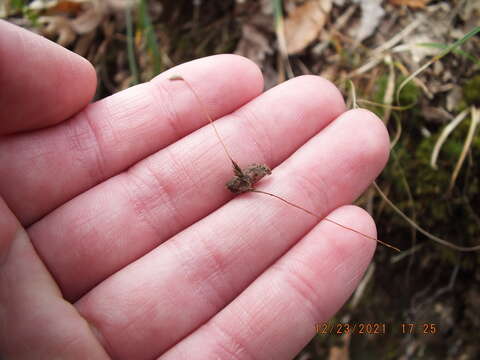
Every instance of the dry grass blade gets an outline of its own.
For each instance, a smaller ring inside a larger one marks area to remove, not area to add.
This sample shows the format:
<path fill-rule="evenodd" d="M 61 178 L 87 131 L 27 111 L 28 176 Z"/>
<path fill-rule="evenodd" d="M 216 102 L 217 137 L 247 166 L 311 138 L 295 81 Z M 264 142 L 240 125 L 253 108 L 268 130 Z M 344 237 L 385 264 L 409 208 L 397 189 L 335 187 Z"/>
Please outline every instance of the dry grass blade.
<path fill-rule="evenodd" d="M 320 44 L 316 45 L 315 47 L 319 54 L 325 50 L 328 46 L 332 40 L 334 35 L 340 37 L 345 37 L 341 32 L 343 28 L 349 21 L 356 11 L 357 7 L 353 4 L 336 19 L 332 27 L 331 25 L 330 31 L 323 36 L 323 39 Z M 350 39 L 346 39 L 347 43 Z"/>
<path fill-rule="evenodd" d="M 357 99 L 357 103 L 360 104 L 370 105 L 372 106 L 379 107 L 385 109 L 389 109 L 399 111 L 403 111 L 407 110 L 411 108 L 411 106 L 402 106 L 390 105 L 384 104 L 369 100 L 363 99 Z"/>
<path fill-rule="evenodd" d="M 395 164 L 398 170 L 401 183 L 402 183 L 407 195 L 410 208 L 411 216 L 412 221 L 416 222 L 416 209 L 414 199 L 411 190 L 411 188 L 408 182 L 406 175 L 398 157 L 396 151 L 392 150 L 391 153 Z M 416 230 L 413 226 L 411 229 L 412 239 L 412 246 L 416 245 L 417 238 L 417 234 Z"/>
<path fill-rule="evenodd" d="M 400 103 L 399 98 L 400 100 L 400 93 L 405 86 L 409 82 L 432 64 L 445 56 L 456 49 L 475 35 L 480 32 L 480 26 L 478 26 L 465 35 L 460 39 L 455 42 L 446 48 L 423 65 L 413 73 L 404 80 L 400 85 L 397 90 L 396 98 L 398 103 Z"/>
<path fill-rule="evenodd" d="M 375 271 L 375 264 L 376 263 L 372 262 L 367 269 L 367 270 L 361 281 L 358 286 L 353 295 L 349 305 L 350 309 L 355 309 L 358 304 L 363 297 L 366 291 L 368 285 L 372 279 Z M 399 256 L 401 255 L 396 255 Z"/>
<path fill-rule="evenodd" d="M 431 156 L 430 164 L 433 169 L 437 169 L 437 160 L 442 146 L 445 142 L 448 137 L 453 131 L 466 117 L 471 109 L 467 108 L 455 117 L 444 129 L 441 133 L 437 141 L 434 146 Z"/>
<path fill-rule="evenodd" d="M 419 17 L 399 33 L 383 44 L 372 51 L 372 58 L 366 63 L 360 67 L 351 72 L 347 77 L 352 77 L 357 76 L 366 72 L 373 68 L 377 65 L 382 61 L 383 57 L 382 53 L 396 45 L 399 42 L 406 37 L 418 27 L 422 23 L 424 19 L 423 17 Z"/>
<path fill-rule="evenodd" d="M 414 246 L 409 249 L 404 251 L 400 254 L 392 256 L 391 260 L 390 258 L 390 263 L 393 264 L 394 264 L 402 260 L 411 256 L 418 251 L 424 246 L 424 243 L 421 243 Z"/>
<path fill-rule="evenodd" d="M 480 120 L 480 115 L 479 111 L 476 107 L 472 107 L 471 112 L 471 121 L 468 133 L 460 156 L 457 162 L 454 170 L 452 174 L 450 183 L 448 191 L 451 191 L 454 185 L 459 173 L 467 154 L 471 146 L 476 129 L 478 124 Z"/>
<path fill-rule="evenodd" d="M 412 80 L 416 86 L 420 88 L 428 99 L 432 100 L 434 97 L 433 93 L 430 91 L 426 83 L 420 79 L 416 77 L 412 79 Z M 407 68 L 400 62 L 395 62 L 395 67 L 397 68 L 401 71 L 402 75 L 406 77 L 410 76 L 410 74 Z M 410 103 L 412 104 L 403 105 L 409 108 L 413 108 L 416 104 L 417 103 Z"/>
<path fill-rule="evenodd" d="M 386 55 L 384 60 L 387 65 L 389 69 L 389 73 L 387 82 L 387 86 L 384 94 L 383 103 L 387 105 L 392 105 L 395 88 L 395 73 L 392 59 L 390 55 Z M 386 107 L 383 119 L 383 122 L 387 125 L 389 121 L 391 113 L 391 107 Z"/>
<path fill-rule="evenodd" d="M 400 32 L 389 40 L 373 50 L 373 54 L 376 55 L 380 54 L 396 45 L 398 43 L 413 32 L 425 19 L 423 16 L 419 16 L 419 17 L 407 26 Z"/>
<path fill-rule="evenodd" d="M 395 121 L 396 125 L 396 130 L 395 135 L 392 140 L 390 144 L 390 149 L 392 149 L 395 147 L 399 140 L 401 136 L 402 132 L 402 124 L 400 119 L 398 116 L 394 116 Z"/>
<path fill-rule="evenodd" d="M 362 74 L 370 70 L 376 66 L 381 62 L 382 58 L 381 56 L 375 56 L 366 63 L 360 67 L 354 70 L 346 76 L 349 78 L 351 78 Z"/>
<path fill-rule="evenodd" d="M 350 80 L 349 81 L 348 79 L 351 90 L 351 94 L 352 106 L 353 109 L 358 109 L 359 107 L 357 101 L 356 91 L 354 83 Z"/>
<path fill-rule="evenodd" d="M 465 252 L 471 252 L 480 250 L 480 244 L 472 247 L 465 247 L 456 245 L 449 242 L 430 233 L 421 227 L 400 210 L 396 205 L 392 203 L 390 199 L 385 195 L 376 182 L 372 182 L 375 188 L 386 203 L 399 215 L 411 226 L 413 227 L 428 238 L 442 245 L 458 251 Z"/>
<path fill-rule="evenodd" d="M 294 74 L 289 60 L 285 35 L 285 31 L 281 0 L 273 0 L 274 14 L 275 26 L 275 30 L 277 38 L 278 43 L 280 60 L 279 65 L 286 66 L 286 70 L 288 78 L 293 78 Z"/>

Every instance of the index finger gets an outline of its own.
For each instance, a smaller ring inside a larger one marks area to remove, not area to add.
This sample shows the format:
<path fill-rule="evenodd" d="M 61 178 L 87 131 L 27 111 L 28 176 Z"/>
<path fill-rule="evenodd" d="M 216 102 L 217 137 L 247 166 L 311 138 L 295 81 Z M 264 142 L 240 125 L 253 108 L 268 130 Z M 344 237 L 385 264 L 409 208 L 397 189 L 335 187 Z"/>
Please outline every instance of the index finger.
<path fill-rule="evenodd" d="M 96 76 L 94 68 L 87 60 L 47 39 L 4 21 L 0 20 L 0 110 L 0 135 L 40 128 L 56 124 L 70 117 L 79 111 L 89 103 L 96 89 Z"/>
<path fill-rule="evenodd" d="M 188 89 L 178 90 L 166 79 L 174 73 L 180 73 L 190 80 L 198 90 L 207 105 L 211 118 L 216 119 L 232 112 L 260 94 L 263 88 L 263 78 L 257 66 L 249 60 L 235 55 L 216 55 L 185 63 L 168 70 L 149 82 L 132 87 L 89 105 L 82 111 L 68 121 L 48 129 L 10 136 L 0 143 L 0 193 L 23 224 L 28 225 L 79 194 L 130 167 L 140 160 L 178 140 L 208 123 L 196 100 Z"/>

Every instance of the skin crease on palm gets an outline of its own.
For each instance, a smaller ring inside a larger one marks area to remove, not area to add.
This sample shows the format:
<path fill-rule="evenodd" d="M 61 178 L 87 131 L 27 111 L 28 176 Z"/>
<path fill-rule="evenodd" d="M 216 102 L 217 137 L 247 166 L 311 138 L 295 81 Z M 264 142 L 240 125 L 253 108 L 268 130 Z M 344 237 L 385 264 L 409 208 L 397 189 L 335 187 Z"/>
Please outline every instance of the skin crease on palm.
<path fill-rule="evenodd" d="M 168 81 L 169 75 L 178 74 L 189 80 L 205 104 L 227 146 L 239 164 L 264 163 L 273 169 L 273 174 L 260 182 L 256 188 L 278 194 L 371 236 L 376 236 L 375 224 L 365 211 L 350 205 L 380 173 L 388 157 L 389 137 L 381 121 L 365 110 L 346 111 L 340 92 L 329 82 L 317 76 L 300 76 L 263 93 L 263 79 L 257 66 L 245 58 L 232 55 L 211 56 L 174 67 L 150 81 L 90 104 L 96 86 L 95 71 L 87 61 L 47 40 L 5 22 L 0 24 L 0 305 L 0 358 L 7 359 L 292 359 L 315 334 L 315 324 L 328 321 L 351 295 L 372 258 L 376 242 L 330 223 L 317 220 L 274 199 L 251 193 L 233 197 L 223 185 L 232 176 L 231 166 L 192 92 L 181 82 Z"/>

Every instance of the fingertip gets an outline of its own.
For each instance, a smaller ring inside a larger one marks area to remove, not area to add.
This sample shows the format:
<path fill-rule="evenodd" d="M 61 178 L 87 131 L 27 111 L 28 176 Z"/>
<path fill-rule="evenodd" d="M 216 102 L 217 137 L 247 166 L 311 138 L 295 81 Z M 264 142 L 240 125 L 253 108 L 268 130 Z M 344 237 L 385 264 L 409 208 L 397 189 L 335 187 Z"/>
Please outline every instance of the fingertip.
<path fill-rule="evenodd" d="M 323 272 L 326 278 L 326 285 L 330 286 L 332 291 L 346 298 L 353 290 L 371 261 L 376 248 L 376 241 L 361 235 L 362 233 L 371 237 L 376 237 L 376 229 L 375 224 L 370 215 L 364 209 L 349 205 L 340 207 L 330 213 L 316 226 L 310 232 L 303 241 L 311 253 L 307 258 L 321 258 L 323 263 L 315 265 L 318 272 Z"/>
<path fill-rule="evenodd" d="M 73 52 L 69 51 L 65 55 L 65 60 L 59 70 L 62 72 L 58 88 L 60 93 L 56 96 L 63 103 L 59 107 L 60 114 L 54 116 L 62 121 L 81 110 L 89 104 L 93 98 L 95 94 L 97 86 L 97 82 L 96 71 L 93 65 L 88 60 Z"/>
<path fill-rule="evenodd" d="M 364 109 L 353 109 L 345 113 L 345 117 L 347 117 L 352 121 L 357 121 L 358 125 L 355 127 L 362 142 L 362 150 L 366 156 L 371 159 L 375 159 L 377 166 L 382 170 L 388 160 L 390 151 L 390 140 L 388 131 L 385 125 L 381 119 L 371 111 Z"/>
<path fill-rule="evenodd" d="M 342 164 L 344 172 L 351 173 L 355 172 L 359 175 L 368 175 L 368 185 L 372 182 L 384 168 L 389 158 L 390 146 L 390 141 L 388 132 L 382 120 L 370 111 L 362 109 L 353 109 L 345 112 L 338 117 L 331 125 L 329 129 L 334 135 L 336 143 L 340 144 L 345 150 L 345 157 L 337 159 Z M 349 179 L 345 178 L 344 185 L 353 182 Z"/>
<path fill-rule="evenodd" d="M 7 134 L 50 126 L 65 120 L 81 110 L 91 99 L 96 89 L 96 78 L 95 71 L 89 62 L 76 54 L 45 38 L 12 24 L 2 21 L 0 25 L 0 54 L 2 52 L 0 72 L 0 106 L 4 115 L 0 115 L 0 134 Z"/>
<path fill-rule="evenodd" d="M 85 105 L 87 105 L 93 98 L 95 94 L 97 86 L 97 75 L 96 70 L 92 63 L 87 59 L 75 53 L 71 52 L 72 56 L 76 57 L 78 64 L 78 72 L 80 76 L 76 77 L 83 80 L 78 87 L 85 90 L 83 92 Z"/>
<path fill-rule="evenodd" d="M 181 78 L 186 81 L 202 100 L 211 117 L 215 119 L 233 112 L 262 93 L 263 89 L 263 78 L 259 68 L 252 61 L 237 55 L 223 54 L 205 57 L 181 64 L 167 70 L 150 81 L 152 88 L 159 103 L 163 103 L 167 99 L 175 99 L 179 106 L 174 110 L 180 114 L 185 111 L 184 104 L 190 104 L 191 89 L 182 90 L 182 85 L 174 84 L 175 82 L 169 81 L 172 77 L 176 79 Z M 177 115 L 178 119 L 182 115 Z"/>
<path fill-rule="evenodd" d="M 302 82 L 305 86 L 312 88 L 313 101 L 315 100 L 315 96 L 327 97 L 329 100 L 329 105 L 335 109 L 337 109 L 337 113 L 343 113 L 346 109 L 346 105 L 342 94 L 336 85 L 327 79 L 323 77 L 315 75 L 301 75 L 291 80 L 293 80 Z"/>
<path fill-rule="evenodd" d="M 238 74 L 238 76 L 242 77 L 244 76 L 248 78 L 252 93 L 260 94 L 264 88 L 264 80 L 262 72 L 260 68 L 256 63 L 249 59 L 243 56 L 235 54 L 223 54 L 219 56 L 225 57 L 226 60 L 237 64 L 238 68 L 242 70 Z"/>
<path fill-rule="evenodd" d="M 329 224 L 333 226 L 331 230 L 336 232 L 342 236 L 338 237 L 339 242 L 338 244 L 346 251 L 352 254 L 363 254 L 368 257 L 371 257 L 375 251 L 377 243 L 370 238 L 377 238 L 377 231 L 375 222 L 371 215 L 364 209 L 355 205 L 344 205 L 331 212 L 326 218 L 337 222 L 345 227 L 338 226 L 337 224 L 331 223 Z"/>
<path fill-rule="evenodd" d="M 295 111 L 292 117 L 300 126 L 304 123 L 308 123 L 307 119 L 317 119 L 317 123 L 322 123 L 321 128 L 322 128 L 339 116 L 345 111 L 345 103 L 342 95 L 336 86 L 329 81 L 319 76 L 311 75 L 302 75 L 289 80 L 269 90 L 269 93 L 275 94 L 276 98 L 271 102 L 276 102 L 278 108 L 287 107 L 284 111 Z"/>
<path fill-rule="evenodd" d="M 211 86 L 216 85 L 221 85 L 225 83 L 234 84 L 240 88 L 239 94 L 244 93 L 251 94 L 252 98 L 260 94 L 263 90 L 264 82 L 262 73 L 259 67 L 252 61 L 242 56 L 233 54 L 219 54 L 196 59 L 176 66 L 167 70 L 153 79 L 152 82 L 155 83 L 168 79 L 173 76 L 180 76 L 185 78 L 192 83 L 204 83 Z M 224 89 L 230 91 L 232 89 Z"/>

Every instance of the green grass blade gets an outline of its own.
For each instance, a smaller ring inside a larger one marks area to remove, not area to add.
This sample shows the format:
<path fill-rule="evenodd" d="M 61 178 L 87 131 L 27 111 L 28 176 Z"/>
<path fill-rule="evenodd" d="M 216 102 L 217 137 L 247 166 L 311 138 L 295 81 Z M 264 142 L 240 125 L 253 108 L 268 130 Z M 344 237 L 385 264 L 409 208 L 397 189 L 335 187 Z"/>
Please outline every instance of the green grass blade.
<path fill-rule="evenodd" d="M 474 63 L 480 66 L 480 59 L 473 55 L 467 52 L 460 49 L 453 49 L 452 52 L 456 54 L 464 57 L 468 59 Z M 449 45 L 438 43 L 418 43 L 417 46 L 424 47 L 433 48 L 442 50 L 446 49 Z"/>
<path fill-rule="evenodd" d="M 144 31 L 146 37 L 148 53 L 152 61 L 153 69 L 153 76 L 157 75 L 163 71 L 163 65 L 160 52 L 155 33 L 149 14 L 146 0 L 141 0 L 139 4 L 139 24 L 140 28 Z"/>
<path fill-rule="evenodd" d="M 131 12 L 132 10 L 130 6 L 126 6 L 125 10 L 126 20 L 127 44 L 127 53 L 129 66 L 132 77 L 132 84 L 135 85 L 139 83 L 139 75 L 135 57 L 134 41 L 133 36 L 133 28 L 132 17 Z"/>
<path fill-rule="evenodd" d="M 477 26 L 472 30 L 460 39 L 448 46 L 438 54 L 405 79 L 400 85 L 397 91 L 396 95 L 397 103 L 399 103 L 400 93 L 407 83 L 409 82 L 433 63 L 439 60 L 463 44 L 478 33 L 480 32 L 480 26 Z"/>

